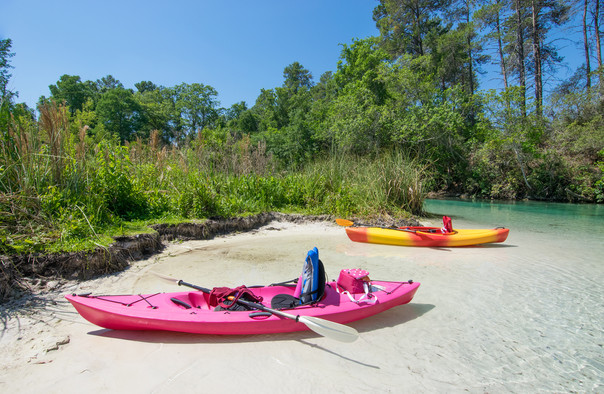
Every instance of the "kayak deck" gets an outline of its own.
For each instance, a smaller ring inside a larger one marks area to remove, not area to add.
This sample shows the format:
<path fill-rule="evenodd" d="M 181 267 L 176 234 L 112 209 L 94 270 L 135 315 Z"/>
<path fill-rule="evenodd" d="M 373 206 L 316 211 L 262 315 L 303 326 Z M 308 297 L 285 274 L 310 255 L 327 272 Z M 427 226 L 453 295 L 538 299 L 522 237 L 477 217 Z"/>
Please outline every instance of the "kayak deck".
<path fill-rule="evenodd" d="M 94 324 L 108 329 L 125 330 L 162 330 L 204 334 L 228 335 L 274 333 L 307 330 L 307 326 L 300 322 L 257 310 L 238 311 L 216 310 L 209 305 L 209 295 L 199 291 L 188 291 L 184 292 L 147 294 L 141 295 L 116 295 L 96 296 L 75 294 L 66 296 L 82 317 Z M 284 310 L 288 313 L 301 316 L 316 317 L 339 323 L 346 323 L 365 318 L 411 301 L 420 284 L 415 282 L 372 281 L 372 290 L 377 299 L 375 303 L 363 301 L 356 303 L 350 300 L 348 295 L 337 292 L 335 282 L 327 282 L 324 298 L 318 303 Z M 293 294 L 294 286 L 268 286 L 250 288 L 255 295 L 263 298 L 262 304 L 270 307 L 272 298 L 279 294 Z"/>

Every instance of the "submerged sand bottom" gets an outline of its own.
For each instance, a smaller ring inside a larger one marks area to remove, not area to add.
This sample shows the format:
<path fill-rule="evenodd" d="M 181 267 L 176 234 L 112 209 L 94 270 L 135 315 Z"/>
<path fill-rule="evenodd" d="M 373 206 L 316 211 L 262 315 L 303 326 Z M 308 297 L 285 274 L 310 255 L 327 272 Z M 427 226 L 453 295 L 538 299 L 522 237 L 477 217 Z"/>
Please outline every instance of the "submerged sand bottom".
<path fill-rule="evenodd" d="M 602 269 L 590 252 L 568 263 L 578 253 L 561 240 L 548 240 L 513 229 L 506 243 L 467 248 L 411 248 L 350 242 L 341 227 L 325 223 L 298 224 L 273 222 L 256 231 L 201 241 L 173 243 L 160 255 L 133 264 L 125 272 L 82 283 L 72 283 L 18 311 L 3 311 L 4 330 L 0 339 L 0 392 L 125 392 L 129 393 L 214 392 L 446 392 L 469 391 L 473 392 L 600 391 L 604 382 L 602 291 Z M 360 332 L 360 339 L 353 343 L 342 343 L 308 332 L 248 336 L 214 336 L 164 332 L 114 331 L 100 328 L 82 319 L 62 296 L 66 293 L 125 294 L 183 290 L 158 279 L 150 270 L 206 287 L 268 284 L 295 278 L 300 274 L 307 251 L 316 245 L 329 277 L 336 278 L 341 268 L 365 268 L 373 279 L 418 281 L 422 283 L 412 302 L 365 320 L 349 324 Z"/>

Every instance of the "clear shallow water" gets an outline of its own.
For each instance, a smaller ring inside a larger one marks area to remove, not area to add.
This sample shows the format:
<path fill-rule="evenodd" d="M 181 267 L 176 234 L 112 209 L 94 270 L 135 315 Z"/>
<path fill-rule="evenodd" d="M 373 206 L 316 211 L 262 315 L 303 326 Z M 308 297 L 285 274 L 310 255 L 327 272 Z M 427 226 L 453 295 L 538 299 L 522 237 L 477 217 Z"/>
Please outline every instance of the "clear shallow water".
<path fill-rule="evenodd" d="M 427 200 L 424 205 L 424 209 L 429 213 L 449 216 L 455 219 L 460 219 L 467 222 L 489 227 L 503 226 L 525 231 L 532 231 L 549 234 L 553 236 L 559 236 L 578 232 L 582 237 L 591 233 L 595 239 L 604 244 L 604 206 L 592 204 L 576 204 L 550 203 L 527 201 L 498 202 L 484 201 L 454 200 Z"/>
<path fill-rule="evenodd" d="M 341 226 L 320 224 L 288 225 L 273 222 L 259 231 L 173 245 L 162 255 L 136 263 L 124 273 L 81 284 L 73 292 L 136 294 L 183 290 L 158 280 L 151 270 L 206 287 L 266 284 L 298 277 L 307 251 L 316 245 L 329 277 L 336 278 L 341 268 L 365 268 L 373 279 L 398 280 L 414 279 L 422 284 L 412 302 L 350 325 L 360 331 L 360 339 L 351 344 L 337 342 L 310 332 L 235 337 L 194 335 L 173 333 L 100 330 L 77 316 L 69 305 L 63 305 L 67 323 L 57 328 L 72 340 L 52 361 L 43 365 L 28 363 L 0 375 L 2 392 L 37 392 L 73 392 L 75 387 L 88 391 L 173 393 L 183 391 L 231 392 L 243 389 L 251 393 L 310 392 L 357 393 L 378 392 L 475 393 L 604 392 L 604 258 L 602 207 L 560 204 L 472 202 L 429 200 L 425 208 L 436 215 L 450 215 L 456 228 L 510 227 L 510 235 L 505 243 L 461 248 L 401 247 L 350 242 Z M 440 225 L 440 217 L 435 217 L 431 224 Z"/>
<path fill-rule="evenodd" d="M 468 359 L 468 366 L 477 361 L 500 357 L 502 361 L 496 371 L 486 372 L 481 378 L 491 383 L 490 387 L 514 391 L 535 390 L 594 392 L 601 390 L 604 378 L 604 206 L 531 202 L 475 202 L 455 200 L 428 200 L 425 206 L 426 211 L 435 214 L 452 216 L 454 227 L 465 228 L 488 228 L 503 226 L 510 228 L 508 240 L 503 244 L 454 251 L 456 256 L 443 259 L 456 266 L 455 277 L 462 272 L 470 289 L 464 297 L 467 307 L 474 309 L 465 318 L 479 326 L 475 340 L 480 343 L 476 356 Z"/>

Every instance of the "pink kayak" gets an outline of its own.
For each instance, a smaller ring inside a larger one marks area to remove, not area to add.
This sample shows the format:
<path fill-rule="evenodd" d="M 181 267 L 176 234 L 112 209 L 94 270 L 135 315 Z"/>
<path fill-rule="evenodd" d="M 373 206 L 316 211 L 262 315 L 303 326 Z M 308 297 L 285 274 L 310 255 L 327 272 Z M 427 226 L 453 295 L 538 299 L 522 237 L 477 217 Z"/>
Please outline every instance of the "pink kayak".
<path fill-rule="evenodd" d="M 108 329 L 125 330 L 161 330 L 203 334 L 233 335 L 238 334 L 263 334 L 307 330 L 309 327 L 301 322 L 258 309 L 238 311 L 218 310 L 210 304 L 210 295 L 201 291 L 187 291 L 181 292 L 138 295 L 70 295 L 66 296 L 82 317 L 94 324 Z M 315 303 L 285 309 L 288 313 L 310 318 L 318 318 L 338 323 L 346 323 L 366 318 L 394 307 L 411 301 L 420 284 L 412 281 L 404 282 L 381 281 L 371 280 L 368 294 L 352 294 L 337 288 L 336 282 L 327 282 L 321 300 Z M 262 298 L 261 304 L 270 307 L 273 297 L 294 296 L 295 286 L 277 285 L 250 288 L 254 295 Z"/>

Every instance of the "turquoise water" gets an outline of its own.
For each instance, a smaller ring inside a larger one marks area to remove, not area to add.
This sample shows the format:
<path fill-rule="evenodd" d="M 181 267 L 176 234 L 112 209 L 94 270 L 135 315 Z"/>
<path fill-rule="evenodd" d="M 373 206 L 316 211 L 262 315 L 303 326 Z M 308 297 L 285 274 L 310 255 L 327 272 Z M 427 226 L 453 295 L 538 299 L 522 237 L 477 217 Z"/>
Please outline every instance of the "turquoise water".
<path fill-rule="evenodd" d="M 425 201 L 424 209 L 429 213 L 449 216 L 453 219 L 461 219 L 468 222 L 489 227 L 501 226 L 554 234 L 558 235 L 570 232 L 580 232 L 585 235 L 592 233 L 596 241 L 604 242 L 604 206 L 592 204 L 577 204 L 551 203 L 527 201 L 504 202 L 457 200 L 432 200 Z"/>
<path fill-rule="evenodd" d="M 471 385 L 475 387 L 486 381 L 485 389 L 509 391 L 600 392 L 604 381 L 604 206 L 534 202 L 503 202 L 448 200 L 427 200 L 425 210 L 437 216 L 430 221 L 439 224 L 441 214 L 453 217 L 453 228 L 491 228 L 502 225 L 511 229 L 506 243 L 452 250 L 424 252 L 418 251 L 409 256 L 419 261 L 438 261 L 443 264 L 429 263 L 425 289 L 434 284 L 430 301 L 437 306 L 446 304 L 445 298 L 437 294 L 437 289 L 446 288 L 451 291 L 457 287 L 450 281 L 460 281 L 469 287 L 456 295 L 471 312 L 462 315 L 467 324 L 455 322 L 453 326 L 475 336 L 468 346 L 474 352 L 463 356 L 478 369 L 490 364 L 488 370 L 481 370 Z M 448 269 L 449 282 L 439 281 L 438 270 Z M 442 313 L 441 320 L 454 319 L 454 314 Z"/>

